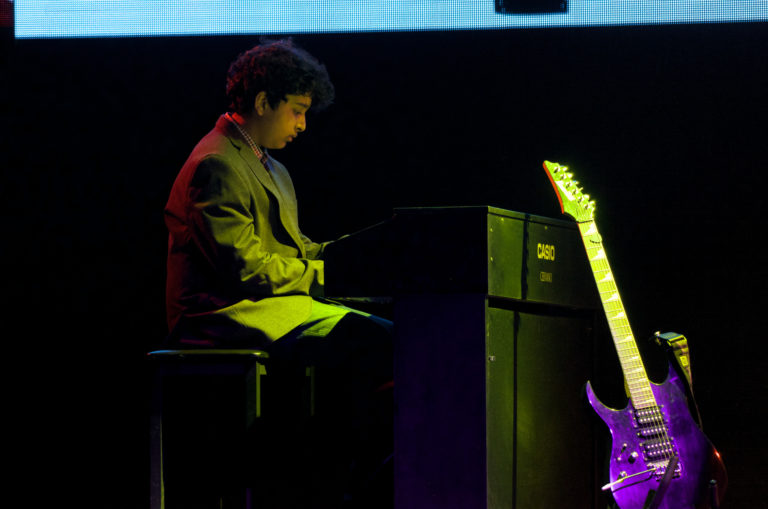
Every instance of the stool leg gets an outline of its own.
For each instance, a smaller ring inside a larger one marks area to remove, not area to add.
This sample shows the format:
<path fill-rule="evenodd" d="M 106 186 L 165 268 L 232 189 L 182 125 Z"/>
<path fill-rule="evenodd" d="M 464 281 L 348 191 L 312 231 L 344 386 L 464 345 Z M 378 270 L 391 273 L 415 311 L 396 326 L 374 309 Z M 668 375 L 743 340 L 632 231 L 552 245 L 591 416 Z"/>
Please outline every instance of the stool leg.
<path fill-rule="evenodd" d="M 165 509 L 163 475 L 162 436 L 162 374 L 156 371 L 152 376 L 152 386 L 150 398 L 150 501 L 150 509 Z"/>

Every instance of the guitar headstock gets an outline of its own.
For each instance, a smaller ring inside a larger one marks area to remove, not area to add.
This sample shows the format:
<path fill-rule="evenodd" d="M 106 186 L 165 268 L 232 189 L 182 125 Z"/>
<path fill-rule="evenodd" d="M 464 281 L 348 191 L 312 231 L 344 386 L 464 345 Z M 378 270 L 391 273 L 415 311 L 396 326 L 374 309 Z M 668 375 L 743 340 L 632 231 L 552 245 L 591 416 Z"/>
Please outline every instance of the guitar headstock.
<path fill-rule="evenodd" d="M 562 212 L 569 215 L 579 222 L 583 222 L 592 220 L 594 216 L 595 202 L 590 200 L 588 195 L 582 193 L 582 189 L 578 186 L 578 182 L 573 180 L 573 174 L 569 172 L 567 167 L 553 162 L 546 161 L 542 164 L 554 188 L 560 203 Z"/>

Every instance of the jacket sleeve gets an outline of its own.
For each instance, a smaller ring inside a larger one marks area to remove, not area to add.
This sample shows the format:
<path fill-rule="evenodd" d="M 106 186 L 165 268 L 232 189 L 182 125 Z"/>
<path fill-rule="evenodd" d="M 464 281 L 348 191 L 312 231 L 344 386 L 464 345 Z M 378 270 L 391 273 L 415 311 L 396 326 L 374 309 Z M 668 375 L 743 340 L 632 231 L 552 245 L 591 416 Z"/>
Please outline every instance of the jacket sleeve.
<path fill-rule="evenodd" d="M 221 279 L 223 285 L 247 298 L 298 294 L 321 295 L 324 282 L 324 268 L 323 261 L 296 257 L 300 253 L 294 247 L 281 244 L 275 237 L 272 227 L 280 227 L 269 223 L 280 220 L 268 217 L 254 217 L 254 210 L 269 215 L 269 203 L 259 203 L 260 197 L 251 192 L 252 183 L 247 182 L 241 173 L 217 156 L 209 156 L 199 162 L 190 183 L 188 201 L 188 215 L 194 240 L 212 268 Z"/>
<path fill-rule="evenodd" d="M 323 258 L 325 247 L 331 242 L 318 243 L 314 242 L 302 233 L 301 236 L 303 242 L 305 246 L 305 250 L 309 259 L 318 260 L 322 260 Z"/>

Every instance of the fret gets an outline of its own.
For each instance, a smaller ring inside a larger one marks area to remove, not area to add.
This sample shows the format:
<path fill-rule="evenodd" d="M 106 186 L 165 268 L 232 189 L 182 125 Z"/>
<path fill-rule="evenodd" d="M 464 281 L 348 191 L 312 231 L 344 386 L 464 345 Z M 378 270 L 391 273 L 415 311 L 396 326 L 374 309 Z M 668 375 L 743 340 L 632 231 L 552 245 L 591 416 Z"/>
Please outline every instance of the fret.
<path fill-rule="evenodd" d="M 601 248 L 595 255 L 591 260 L 595 261 L 596 260 L 601 260 L 606 258 L 606 256 L 604 250 Z"/>
<path fill-rule="evenodd" d="M 593 235 L 598 234 L 596 227 L 596 223 L 594 221 L 590 221 L 590 222 L 584 224 L 588 224 L 589 226 L 588 230 L 583 234 L 585 235 Z"/>

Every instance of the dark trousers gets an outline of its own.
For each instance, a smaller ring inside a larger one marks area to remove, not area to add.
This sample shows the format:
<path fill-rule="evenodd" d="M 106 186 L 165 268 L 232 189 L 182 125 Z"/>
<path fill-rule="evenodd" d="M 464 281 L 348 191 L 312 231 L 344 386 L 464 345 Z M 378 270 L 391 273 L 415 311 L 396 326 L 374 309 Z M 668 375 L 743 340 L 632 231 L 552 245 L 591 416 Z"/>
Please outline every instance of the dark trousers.
<path fill-rule="evenodd" d="M 276 491 L 269 497 L 276 508 L 391 508 L 393 499 L 392 472 L 393 385 L 392 380 L 392 322 L 351 310 L 331 319 L 332 327 L 319 326 L 301 327 L 275 342 L 269 347 L 270 359 L 269 373 L 275 381 L 299 372 L 306 366 L 313 366 L 316 374 L 315 415 L 304 425 L 299 424 L 296 430 L 281 430 L 279 435 L 288 431 L 294 438 L 294 444 L 283 444 L 286 451 L 293 449 L 293 454 L 275 455 L 274 467 L 285 472 L 273 486 Z M 320 315 L 327 311 L 333 316 L 333 311 L 321 308 Z M 291 460 L 291 456 L 302 463 L 301 467 Z"/>

